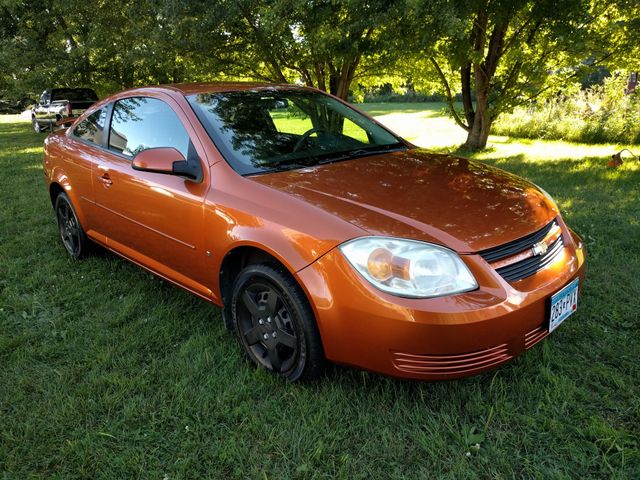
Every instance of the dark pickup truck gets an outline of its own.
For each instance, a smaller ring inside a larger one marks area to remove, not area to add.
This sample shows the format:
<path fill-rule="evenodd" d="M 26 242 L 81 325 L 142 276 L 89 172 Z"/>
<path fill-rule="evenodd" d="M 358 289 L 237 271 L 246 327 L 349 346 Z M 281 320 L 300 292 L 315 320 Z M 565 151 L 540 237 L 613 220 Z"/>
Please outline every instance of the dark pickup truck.
<path fill-rule="evenodd" d="M 33 129 L 38 133 L 48 129 L 53 130 L 57 122 L 69 117 L 76 117 L 80 115 L 90 106 L 98 100 L 96 93 L 91 88 L 56 88 L 45 90 L 41 96 L 39 101 L 32 109 L 31 113 Z"/>

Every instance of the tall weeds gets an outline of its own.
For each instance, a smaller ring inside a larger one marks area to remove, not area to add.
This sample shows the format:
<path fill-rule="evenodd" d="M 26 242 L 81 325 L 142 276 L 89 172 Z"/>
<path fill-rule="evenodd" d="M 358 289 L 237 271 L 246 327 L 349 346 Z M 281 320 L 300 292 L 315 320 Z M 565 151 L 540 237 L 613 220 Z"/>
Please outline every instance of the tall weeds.
<path fill-rule="evenodd" d="M 603 84 L 584 90 L 577 90 L 570 94 L 559 95 L 525 106 L 517 107 L 512 113 L 501 115 L 494 125 L 494 134 L 528 138 L 558 139 L 589 143 L 607 143 L 640 144 L 640 91 L 629 95 L 625 95 L 626 75 L 618 75 L 606 78 Z"/>

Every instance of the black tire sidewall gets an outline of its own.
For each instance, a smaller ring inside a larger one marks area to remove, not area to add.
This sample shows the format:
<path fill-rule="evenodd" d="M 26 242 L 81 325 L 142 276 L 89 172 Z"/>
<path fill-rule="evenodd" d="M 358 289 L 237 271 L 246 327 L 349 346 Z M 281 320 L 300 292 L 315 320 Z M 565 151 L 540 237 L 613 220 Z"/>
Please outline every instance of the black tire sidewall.
<path fill-rule="evenodd" d="M 59 206 L 64 202 L 64 203 L 68 204 L 78 226 L 79 232 L 79 247 L 78 252 L 74 253 L 70 252 L 69 251 L 61 240 L 63 247 L 70 257 L 76 259 L 80 259 L 85 256 L 87 248 L 88 240 L 77 215 L 74 206 L 66 193 L 60 192 L 56 198 L 54 211 L 56 216 L 56 224 L 58 228 L 58 234 L 60 237 L 60 229 L 58 213 Z"/>
<path fill-rule="evenodd" d="M 262 366 L 247 345 L 240 327 L 236 313 L 240 294 L 245 288 L 256 280 L 265 281 L 273 286 L 282 299 L 293 318 L 293 325 L 298 341 L 298 355 L 296 361 L 290 371 L 278 373 L 290 381 L 311 380 L 319 376 L 324 364 L 324 356 L 319 333 L 313 312 L 303 291 L 293 278 L 279 266 L 270 264 L 255 264 L 247 267 L 241 271 L 234 282 L 230 305 L 230 313 L 234 331 L 246 354 L 255 365 Z"/>

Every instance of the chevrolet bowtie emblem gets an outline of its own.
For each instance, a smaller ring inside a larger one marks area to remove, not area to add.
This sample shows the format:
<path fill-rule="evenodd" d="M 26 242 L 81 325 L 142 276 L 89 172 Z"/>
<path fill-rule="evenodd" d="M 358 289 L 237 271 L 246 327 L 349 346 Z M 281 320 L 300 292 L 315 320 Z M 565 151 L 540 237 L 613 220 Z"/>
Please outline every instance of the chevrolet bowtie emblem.
<path fill-rule="evenodd" d="M 533 245 L 532 249 L 531 249 L 534 256 L 537 256 L 542 255 L 546 253 L 548 249 L 548 245 L 543 241 L 542 241 Z"/>

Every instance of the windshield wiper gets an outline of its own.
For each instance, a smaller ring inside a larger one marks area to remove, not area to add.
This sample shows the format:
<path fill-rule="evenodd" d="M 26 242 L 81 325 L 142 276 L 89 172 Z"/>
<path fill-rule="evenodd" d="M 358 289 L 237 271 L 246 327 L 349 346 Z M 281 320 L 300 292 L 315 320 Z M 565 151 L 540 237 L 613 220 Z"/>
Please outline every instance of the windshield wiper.
<path fill-rule="evenodd" d="M 307 157 L 303 159 L 294 159 L 282 160 L 274 163 L 270 165 L 264 165 L 265 170 L 262 172 L 277 172 L 303 168 L 307 168 L 318 164 L 316 157 Z"/>
<path fill-rule="evenodd" d="M 315 155 L 306 157 L 280 160 L 268 166 L 263 166 L 266 168 L 262 173 L 273 172 L 277 172 L 310 167 L 367 156 L 383 154 L 395 151 L 405 150 L 408 148 L 404 143 L 398 142 L 393 144 L 360 148 L 341 152 L 337 152 L 320 156 Z"/>
<path fill-rule="evenodd" d="M 334 155 L 321 159 L 316 163 L 319 165 L 350 159 L 368 156 L 378 155 L 396 151 L 405 150 L 408 148 L 405 144 L 398 142 L 399 143 L 381 146 L 376 146 L 376 148 L 360 148 L 343 152 L 338 152 Z"/>

